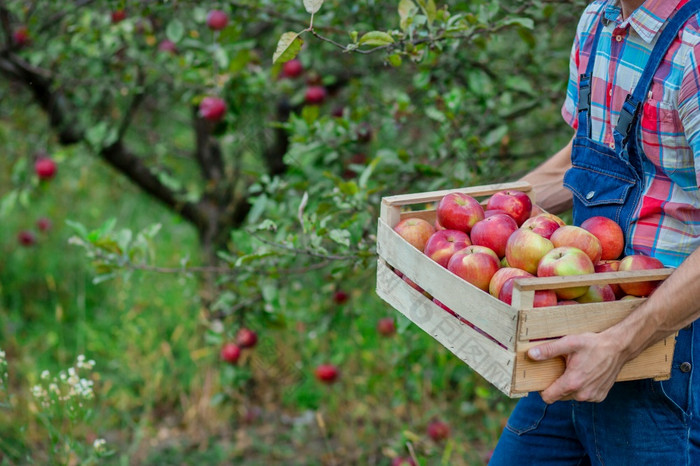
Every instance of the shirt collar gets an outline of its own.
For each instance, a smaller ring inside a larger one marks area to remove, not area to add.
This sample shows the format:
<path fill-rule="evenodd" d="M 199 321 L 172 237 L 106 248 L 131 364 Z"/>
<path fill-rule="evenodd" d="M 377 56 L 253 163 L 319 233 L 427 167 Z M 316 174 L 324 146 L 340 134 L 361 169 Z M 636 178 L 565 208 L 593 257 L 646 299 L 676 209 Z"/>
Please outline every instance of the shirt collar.
<path fill-rule="evenodd" d="M 604 18 L 608 24 L 612 22 L 616 23 L 617 27 L 627 27 L 629 24 L 645 42 L 650 43 L 652 41 L 679 4 L 681 0 L 647 0 L 629 16 L 626 20 L 622 21 L 622 11 L 618 0 L 609 0 L 605 9 Z"/>

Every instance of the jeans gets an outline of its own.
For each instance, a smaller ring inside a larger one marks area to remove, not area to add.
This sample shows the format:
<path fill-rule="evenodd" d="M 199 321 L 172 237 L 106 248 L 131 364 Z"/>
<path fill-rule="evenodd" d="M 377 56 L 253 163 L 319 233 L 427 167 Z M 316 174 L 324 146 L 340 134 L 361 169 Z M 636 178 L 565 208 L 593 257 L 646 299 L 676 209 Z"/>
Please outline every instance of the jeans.
<path fill-rule="evenodd" d="M 604 401 L 599 403 L 562 401 L 547 405 L 536 392 L 519 401 L 510 417 L 491 459 L 490 465 L 574 465 L 651 466 L 700 465 L 700 412 L 697 401 L 700 372 L 694 369 L 694 353 L 700 350 L 700 343 L 693 341 L 700 338 L 700 324 L 695 324 L 679 332 L 673 358 L 671 379 L 659 382 L 650 379 L 616 383 Z"/>

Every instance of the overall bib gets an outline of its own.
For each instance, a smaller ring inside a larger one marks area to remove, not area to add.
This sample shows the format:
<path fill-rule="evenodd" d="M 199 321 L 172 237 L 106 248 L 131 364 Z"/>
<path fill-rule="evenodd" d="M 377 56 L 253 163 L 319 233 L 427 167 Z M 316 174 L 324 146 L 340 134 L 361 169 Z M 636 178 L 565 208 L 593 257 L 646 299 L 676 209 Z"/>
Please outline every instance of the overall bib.
<path fill-rule="evenodd" d="M 695 323 L 678 332 L 670 380 L 659 382 L 650 379 L 616 383 L 602 403 L 562 401 L 547 406 L 537 393 L 532 393 L 518 403 L 510 417 L 492 457 L 491 465 L 587 465 L 591 464 L 626 465 L 700 465 L 700 412 L 693 387 L 700 387 L 700 372 L 694 369 L 694 345 L 700 351 L 700 327 Z M 564 185 L 573 192 L 574 224 L 579 225 L 588 218 L 599 215 L 613 219 L 622 227 L 626 241 L 625 255 L 632 254 L 630 224 L 641 198 L 644 181 L 642 144 L 639 138 L 642 109 L 654 75 L 680 29 L 700 8 L 700 0 L 691 0 L 670 19 L 661 33 L 635 88 L 624 103 L 614 133 L 615 149 L 591 139 L 590 129 L 591 81 L 598 42 L 603 26 L 600 21 L 597 26 L 590 59 L 586 71 L 579 79 L 578 126 L 572 148 L 572 166 L 564 176 Z"/>

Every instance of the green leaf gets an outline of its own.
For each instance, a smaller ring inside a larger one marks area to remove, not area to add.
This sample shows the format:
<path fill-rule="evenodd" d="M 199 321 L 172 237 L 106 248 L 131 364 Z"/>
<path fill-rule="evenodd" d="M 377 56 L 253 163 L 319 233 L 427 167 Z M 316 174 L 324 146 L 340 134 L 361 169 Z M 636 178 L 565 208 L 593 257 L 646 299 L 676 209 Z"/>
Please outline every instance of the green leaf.
<path fill-rule="evenodd" d="M 385 32 L 379 31 L 372 31 L 365 34 L 360 38 L 359 43 L 361 45 L 366 45 L 383 46 L 388 45 L 394 43 L 393 37 L 389 34 Z"/>
<path fill-rule="evenodd" d="M 350 245 L 350 232 L 346 230 L 334 229 L 329 232 L 329 237 L 335 242 L 344 246 L 349 247 Z"/>
<path fill-rule="evenodd" d="M 427 0 L 429 1 L 422 0 L 418 0 L 418 2 L 426 16 L 430 25 L 435 20 L 437 13 L 437 9 L 434 0 Z"/>
<path fill-rule="evenodd" d="M 279 39 L 276 50 L 273 55 L 273 64 L 278 62 L 283 63 L 293 59 L 299 52 L 304 41 L 298 36 L 301 34 L 294 32 L 285 32 Z"/>
<path fill-rule="evenodd" d="M 393 54 L 386 58 L 388 62 L 391 66 L 396 67 L 400 67 L 402 63 L 402 59 L 400 55 L 398 54 Z"/>
<path fill-rule="evenodd" d="M 166 37 L 173 42 L 178 43 L 184 36 L 184 26 L 181 21 L 175 19 L 170 21 L 166 28 Z"/>
<path fill-rule="evenodd" d="M 482 138 L 482 144 L 485 146 L 492 146 L 500 142 L 504 136 L 508 133 L 508 127 L 505 125 L 501 125 L 490 131 Z"/>
<path fill-rule="evenodd" d="M 527 29 L 534 29 L 534 23 L 533 19 L 524 17 L 518 17 L 514 18 L 507 18 L 503 20 L 503 25 L 519 25 Z"/>
<path fill-rule="evenodd" d="M 324 0 L 305 0 L 303 1 L 305 9 L 308 13 L 313 15 L 314 14 L 320 9 L 324 2 Z"/>
<path fill-rule="evenodd" d="M 398 7 L 398 11 L 400 19 L 400 27 L 404 32 L 408 27 L 409 21 L 416 11 L 417 7 L 412 0 L 401 0 Z"/>

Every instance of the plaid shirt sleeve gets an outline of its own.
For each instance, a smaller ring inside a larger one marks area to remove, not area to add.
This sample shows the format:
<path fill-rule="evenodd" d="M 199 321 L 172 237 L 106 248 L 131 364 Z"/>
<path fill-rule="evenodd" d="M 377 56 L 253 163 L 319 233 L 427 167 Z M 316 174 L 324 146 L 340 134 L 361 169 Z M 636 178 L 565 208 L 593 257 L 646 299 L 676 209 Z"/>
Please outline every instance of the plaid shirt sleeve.
<path fill-rule="evenodd" d="M 579 71 L 578 69 L 579 59 L 579 32 L 578 30 L 572 47 L 569 68 L 569 75 L 566 94 L 566 98 L 561 110 L 562 116 L 568 125 L 574 129 L 578 129 L 578 121 L 576 117 L 577 113 L 578 99 Z"/>
<path fill-rule="evenodd" d="M 687 141 L 693 153 L 695 167 L 696 183 L 700 187 L 700 44 L 697 44 L 687 58 L 680 90 L 678 97 L 678 111 Z"/>

